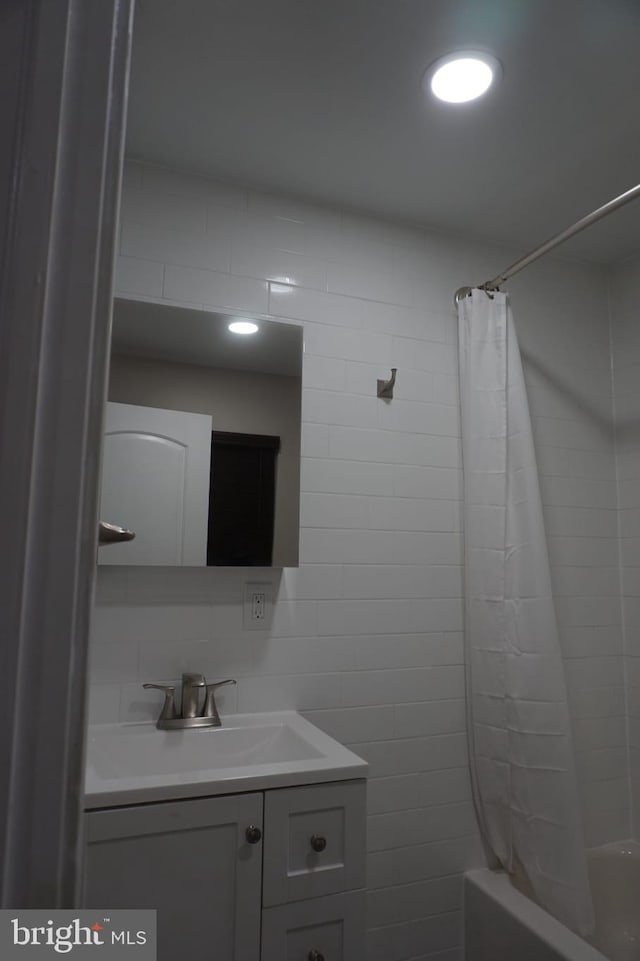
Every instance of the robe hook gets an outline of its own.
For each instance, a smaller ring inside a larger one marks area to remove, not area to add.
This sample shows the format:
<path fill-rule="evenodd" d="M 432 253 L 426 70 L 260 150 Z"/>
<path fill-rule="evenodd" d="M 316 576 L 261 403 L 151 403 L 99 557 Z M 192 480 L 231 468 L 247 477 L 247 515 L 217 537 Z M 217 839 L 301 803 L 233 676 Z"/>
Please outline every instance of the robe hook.
<path fill-rule="evenodd" d="M 377 396 L 386 399 L 393 399 L 393 391 L 396 379 L 397 368 L 391 368 L 391 379 L 387 380 L 379 379 L 377 381 Z"/>

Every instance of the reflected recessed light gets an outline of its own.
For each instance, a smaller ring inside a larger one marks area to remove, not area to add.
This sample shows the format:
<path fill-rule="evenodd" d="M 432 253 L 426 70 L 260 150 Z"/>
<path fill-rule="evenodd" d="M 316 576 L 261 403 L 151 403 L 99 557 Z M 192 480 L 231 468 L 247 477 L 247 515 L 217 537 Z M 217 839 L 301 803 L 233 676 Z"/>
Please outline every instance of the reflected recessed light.
<path fill-rule="evenodd" d="M 233 333 L 247 335 L 256 333 L 258 330 L 258 325 L 249 321 L 234 321 L 228 325 L 228 329 Z"/>
<path fill-rule="evenodd" d="M 438 99 L 452 104 L 469 102 L 478 98 L 488 91 L 500 72 L 500 63 L 490 54 L 467 51 L 462 51 L 441 58 L 429 67 L 424 76 L 423 85 L 429 87 L 431 91 Z"/>

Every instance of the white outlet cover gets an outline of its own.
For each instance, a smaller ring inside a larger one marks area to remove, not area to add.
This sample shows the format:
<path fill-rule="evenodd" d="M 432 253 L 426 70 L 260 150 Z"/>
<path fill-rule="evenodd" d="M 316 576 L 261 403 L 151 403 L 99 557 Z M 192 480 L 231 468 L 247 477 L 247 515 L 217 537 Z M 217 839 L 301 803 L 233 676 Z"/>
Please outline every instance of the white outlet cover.
<path fill-rule="evenodd" d="M 244 585 L 243 604 L 243 629 L 265 631 L 271 628 L 273 616 L 273 585 L 268 582 L 246 582 Z M 252 613 L 254 606 L 254 594 L 260 594 L 264 595 L 264 617 L 256 619 L 252 617 Z"/>

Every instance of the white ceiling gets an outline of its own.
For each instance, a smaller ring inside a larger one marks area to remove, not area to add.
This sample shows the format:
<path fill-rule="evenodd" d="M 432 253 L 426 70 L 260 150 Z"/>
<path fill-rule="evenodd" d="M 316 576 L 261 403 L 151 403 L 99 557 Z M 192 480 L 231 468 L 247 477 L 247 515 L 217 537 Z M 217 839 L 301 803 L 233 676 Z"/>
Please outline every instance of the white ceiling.
<path fill-rule="evenodd" d="M 302 327 L 292 324 L 257 319 L 258 333 L 244 336 L 228 332 L 229 321 L 248 318 L 229 314 L 114 298 L 112 352 L 207 367 L 222 368 L 296 377 L 302 377 Z"/>
<path fill-rule="evenodd" d="M 640 181 L 640 2 L 636 0 L 137 0 L 129 115 L 128 154 L 136 157 L 476 237 L 531 247 Z M 502 61 L 504 76 L 498 88 L 473 105 L 447 107 L 424 96 L 420 81 L 425 68 L 442 54 L 461 47 L 486 48 Z M 617 261 L 640 249 L 640 200 L 567 244 L 564 253 L 604 262 Z"/>

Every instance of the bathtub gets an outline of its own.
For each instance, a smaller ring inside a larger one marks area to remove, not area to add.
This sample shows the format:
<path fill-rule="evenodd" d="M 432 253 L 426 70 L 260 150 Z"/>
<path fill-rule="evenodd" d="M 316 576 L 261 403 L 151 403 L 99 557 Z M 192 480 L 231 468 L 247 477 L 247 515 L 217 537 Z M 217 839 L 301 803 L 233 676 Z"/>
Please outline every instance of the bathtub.
<path fill-rule="evenodd" d="M 465 961 L 589 961 L 640 961 L 640 846 L 632 841 L 593 849 L 589 855 L 589 869 L 597 930 L 589 943 L 569 930 L 514 887 L 506 874 L 485 869 L 470 871 L 465 875 Z"/>

